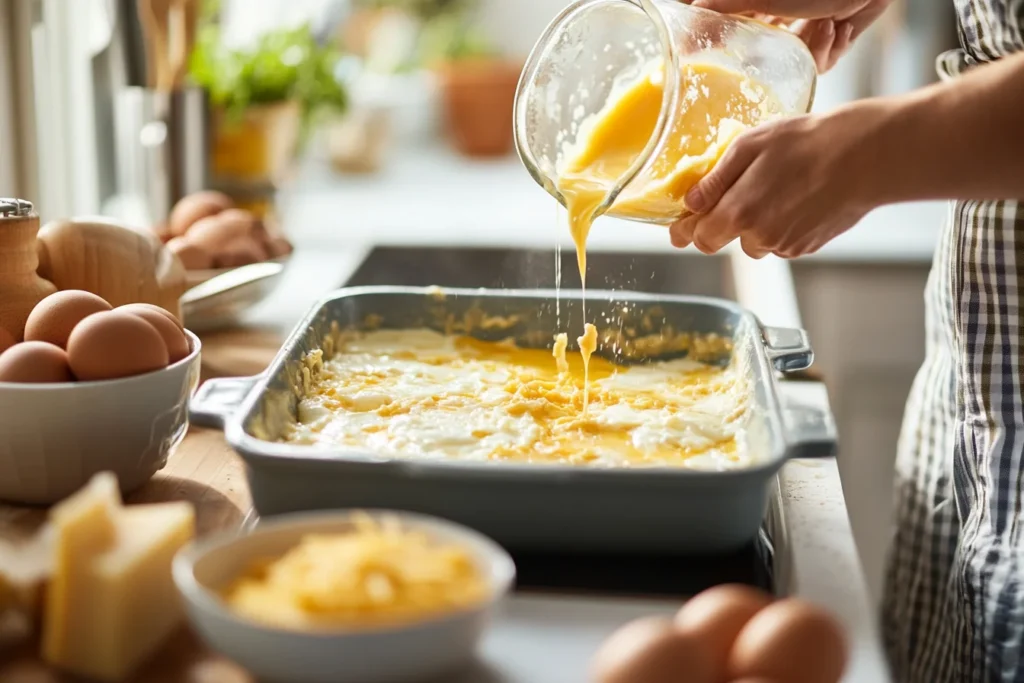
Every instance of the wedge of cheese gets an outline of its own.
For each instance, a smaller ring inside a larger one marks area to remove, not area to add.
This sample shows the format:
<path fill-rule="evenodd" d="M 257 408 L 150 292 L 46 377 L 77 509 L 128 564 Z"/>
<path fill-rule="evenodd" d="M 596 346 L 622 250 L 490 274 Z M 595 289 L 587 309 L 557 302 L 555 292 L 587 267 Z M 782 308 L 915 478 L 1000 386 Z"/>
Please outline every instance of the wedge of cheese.
<path fill-rule="evenodd" d="M 50 664 L 78 675 L 112 683 L 126 678 L 141 662 L 153 654 L 181 621 L 182 609 L 170 574 L 173 556 L 194 534 L 194 511 L 188 502 L 123 507 L 114 476 L 106 473 L 98 475 L 84 489 L 55 507 L 51 514 L 54 549 L 54 563 L 45 606 L 42 644 L 43 656 Z"/>

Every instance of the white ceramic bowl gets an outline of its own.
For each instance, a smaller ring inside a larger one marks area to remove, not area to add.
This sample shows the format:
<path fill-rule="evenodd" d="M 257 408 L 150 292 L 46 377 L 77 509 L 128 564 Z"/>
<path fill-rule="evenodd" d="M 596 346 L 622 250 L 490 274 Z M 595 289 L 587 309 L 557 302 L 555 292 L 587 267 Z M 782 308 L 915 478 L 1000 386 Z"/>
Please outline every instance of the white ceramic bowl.
<path fill-rule="evenodd" d="M 165 465 L 169 456 L 184 437 L 188 426 L 188 402 L 199 382 L 201 342 L 195 335 L 186 331 L 192 352 L 184 359 L 158 371 L 115 380 L 49 384 L 27 384 L 0 382 L 0 500 L 23 504 L 53 504 L 79 489 L 96 473 L 107 470 L 116 474 L 123 492 L 127 494 L 143 485 Z"/>
<path fill-rule="evenodd" d="M 514 562 L 500 546 L 473 530 L 439 519 L 405 512 L 367 511 L 372 516 L 397 516 L 407 528 L 422 530 L 438 540 L 456 543 L 467 549 L 492 586 L 491 600 L 475 608 L 407 625 L 361 629 L 301 632 L 266 626 L 234 614 L 216 592 L 248 569 L 255 559 L 280 556 L 310 532 L 342 532 L 352 529 L 352 511 L 284 515 L 259 524 L 249 535 L 222 536 L 201 541 L 182 550 L 174 560 L 173 575 L 193 625 L 207 645 L 237 662 L 259 680 L 276 683 L 403 683 L 436 679 L 469 663 L 495 609 L 511 587 L 515 574 Z"/>
<path fill-rule="evenodd" d="M 185 325 L 190 329 L 200 332 L 235 325 L 244 312 L 270 295 L 278 285 L 285 270 L 287 257 L 219 271 L 194 271 L 199 272 L 214 272 L 213 276 L 190 288 L 181 298 L 182 315 Z"/>

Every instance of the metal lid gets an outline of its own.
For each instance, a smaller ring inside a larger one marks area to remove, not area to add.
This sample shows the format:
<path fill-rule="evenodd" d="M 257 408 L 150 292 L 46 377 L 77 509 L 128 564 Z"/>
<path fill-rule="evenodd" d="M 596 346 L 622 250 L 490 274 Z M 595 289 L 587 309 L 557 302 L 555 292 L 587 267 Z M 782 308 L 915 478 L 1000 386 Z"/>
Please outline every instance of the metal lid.
<path fill-rule="evenodd" d="M 24 217 L 30 215 L 33 210 L 33 205 L 30 201 L 14 198 L 0 198 L 0 217 Z"/>

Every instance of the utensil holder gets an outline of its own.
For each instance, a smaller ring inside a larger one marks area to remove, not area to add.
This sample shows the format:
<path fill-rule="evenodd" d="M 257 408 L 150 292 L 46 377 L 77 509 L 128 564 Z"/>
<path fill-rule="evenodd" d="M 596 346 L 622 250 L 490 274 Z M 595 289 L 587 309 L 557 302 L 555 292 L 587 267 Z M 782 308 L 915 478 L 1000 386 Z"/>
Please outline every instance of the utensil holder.
<path fill-rule="evenodd" d="M 209 187 L 209 163 L 211 146 L 209 110 L 205 91 L 196 87 L 172 91 L 158 91 L 140 87 L 128 87 L 119 92 L 115 99 L 115 129 L 118 195 L 141 207 L 150 228 L 164 224 L 175 203 L 185 195 Z"/>

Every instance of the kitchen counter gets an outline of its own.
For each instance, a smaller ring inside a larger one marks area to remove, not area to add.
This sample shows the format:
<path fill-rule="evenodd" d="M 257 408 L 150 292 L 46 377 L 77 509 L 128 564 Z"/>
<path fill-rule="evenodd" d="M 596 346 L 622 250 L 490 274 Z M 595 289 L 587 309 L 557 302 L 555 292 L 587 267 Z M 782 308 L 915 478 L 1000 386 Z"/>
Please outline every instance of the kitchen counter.
<path fill-rule="evenodd" d="M 391 160 L 382 173 L 369 176 L 338 176 L 314 152 L 302 168 L 301 176 L 280 202 L 284 225 L 298 248 L 276 293 L 247 316 L 250 323 L 284 328 L 293 325 L 319 297 L 346 281 L 373 248 L 383 246 L 426 247 L 573 248 L 554 200 L 533 182 L 515 157 L 493 161 L 468 162 L 439 147 L 430 146 Z M 882 683 L 889 680 L 863 575 L 850 528 L 835 460 L 791 462 L 780 474 L 787 528 L 794 538 L 789 574 L 778 579 L 787 591 L 821 603 L 841 617 L 853 640 L 853 661 L 844 683 Z M 809 259 L 851 262 L 929 262 L 946 209 L 942 202 L 887 207 L 871 213 L 860 225 Z M 768 325 L 798 327 L 802 326 L 789 263 L 773 257 L 754 262 L 732 246 L 729 256 L 736 298 Z M 664 229 L 605 218 L 596 223 L 587 247 L 593 252 L 673 252 Z M 822 391 L 822 386 L 812 383 L 787 389 L 796 393 Z"/>
<path fill-rule="evenodd" d="M 790 462 L 779 475 L 787 534 L 785 545 L 791 549 L 789 560 L 776 580 L 786 594 L 796 594 L 824 605 L 840 617 L 852 639 L 853 659 L 844 683 L 884 683 L 889 679 L 858 555 L 853 541 L 835 460 Z M 285 212 L 285 220 L 298 246 L 278 290 L 247 317 L 250 324 L 280 328 L 293 325 L 318 298 L 348 279 L 372 248 L 379 244 L 409 244 L 398 239 L 403 236 L 372 230 L 356 233 L 340 229 L 327 240 L 310 235 L 310 224 L 296 224 L 297 216 L 310 216 L 311 205 L 301 201 L 301 210 Z M 771 257 L 756 262 L 735 251 L 730 257 L 737 299 L 769 325 L 800 327 L 800 318 L 788 263 Z M 437 232 L 438 238 L 431 241 L 432 227 L 421 216 L 415 236 L 404 230 L 403 234 L 415 244 L 435 246 L 446 244 L 463 246 L 474 243 L 471 237 L 462 241 L 454 234 Z M 495 243 L 549 248 L 554 238 L 550 231 L 533 233 L 508 229 Z M 821 401 L 822 384 L 797 382 L 786 388 L 791 398 Z M 676 603 L 663 600 L 659 609 L 670 610 Z M 599 604 L 591 607 L 609 619 Z M 327 214 L 320 216 L 320 226 L 328 222 Z M 609 603 L 608 610 L 620 609 L 616 603 Z"/>

